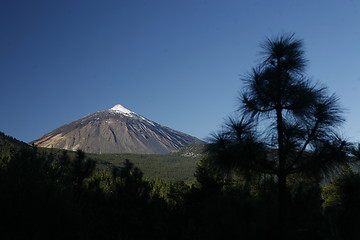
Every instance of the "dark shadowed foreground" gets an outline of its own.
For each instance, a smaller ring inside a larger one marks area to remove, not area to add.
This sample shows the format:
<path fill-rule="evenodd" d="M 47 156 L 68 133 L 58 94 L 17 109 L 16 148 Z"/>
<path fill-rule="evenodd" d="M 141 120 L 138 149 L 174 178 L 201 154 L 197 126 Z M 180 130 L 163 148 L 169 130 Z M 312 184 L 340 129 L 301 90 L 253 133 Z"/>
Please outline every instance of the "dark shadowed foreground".
<path fill-rule="evenodd" d="M 145 181 L 142 177 L 142 172 L 127 160 L 121 168 L 115 168 L 110 172 L 95 171 L 95 162 L 87 158 L 84 153 L 79 151 L 74 158 L 69 158 L 65 151 L 62 156 L 55 156 L 38 153 L 35 148 L 14 153 L 1 159 L 0 178 L 0 214 L 5 221 L 1 226 L 0 239 L 188 239 L 267 239 L 277 236 L 278 190 L 275 179 L 269 176 L 264 178 L 262 174 L 253 174 L 250 178 L 244 175 L 224 176 L 215 169 L 206 158 L 202 159 L 196 170 L 196 181 L 189 183 L 178 181 L 171 182 L 163 180 Z M 321 186 L 316 179 L 295 174 L 288 178 L 288 234 L 291 239 L 358 239 L 360 204 L 359 175 L 347 168 L 329 186 Z"/>

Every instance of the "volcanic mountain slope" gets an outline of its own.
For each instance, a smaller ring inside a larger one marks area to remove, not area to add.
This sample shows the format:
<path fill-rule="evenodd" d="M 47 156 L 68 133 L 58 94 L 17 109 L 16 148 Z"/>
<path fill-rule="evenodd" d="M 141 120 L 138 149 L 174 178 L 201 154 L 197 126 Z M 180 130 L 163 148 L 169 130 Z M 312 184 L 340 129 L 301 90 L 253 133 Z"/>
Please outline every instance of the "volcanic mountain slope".
<path fill-rule="evenodd" d="M 196 143 L 201 143 L 202 141 L 194 137 L 158 124 L 145 118 L 138 114 L 129 110 L 119 104 L 107 110 L 94 113 L 75 121 L 60 127 L 32 142 L 39 147 L 53 148 L 57 148 L 69 150 L 75 150 L 80 149 L 86 152 L 93 153 L 153 153 L 162 154 L 171 152 L 189 144 Z"/>

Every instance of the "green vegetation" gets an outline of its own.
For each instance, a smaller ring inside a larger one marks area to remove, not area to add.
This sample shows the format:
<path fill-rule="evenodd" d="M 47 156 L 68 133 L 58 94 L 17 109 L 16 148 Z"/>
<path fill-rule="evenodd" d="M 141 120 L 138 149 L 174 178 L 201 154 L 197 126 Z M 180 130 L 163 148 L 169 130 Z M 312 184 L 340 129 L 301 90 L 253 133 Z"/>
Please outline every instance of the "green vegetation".
<path fill-rule="evenodd" d="M 1 149 L 0 153 L 0 157 L 3 158 L 8 158 L 12 155 L 11 154 L 22 149 L 27 148 L 30 146 L 25 143 L 16 139 L 6 135 L 4 133 L 0 132 L 0 149 Z"/>
<path fill-rule="evenodd" d="M 169 154 L 165 155 L 155 154 L 89 154 L 89 158 L 90 157 L 98 162 L 102 169 L 108 169 L 114 167 L 112 166 L 119 167 L 127 160 L 130 161 L 140 168 L 144 173 L 144 177 L 148 179 L 155 179 L 160 178 L 168 180 L 182 180 L 188 182 L 195 180 L 194 175 L 196 164 L 199 160 L 197 158 L 180 156 L 176 155 Z"/>
<path fill-rule="evenodd" d="M 127 153 L 119 154 L 89 154 L 88 156 L 97 161 L 101 169 L 108 169 L 114 167 L 120 167 L 127 159 L 138 167 L 144 172 L 144 178 L 152 180 L 159 178 L 172 181 L 177 180 L 181 180 L 187 182 L 191 182 L 195 180 L 194 174 L 196 165 L 204 154 L 205 144 L 191 144 L 169 154 L 125 154 Z"/>
<path fill-rule="evenodd" d="M 88 154 L 88 157 L 96 161 L 98 170 L 104 170 L 111 171 L 112 168 L 117 167 L 121 167 L 126 160 L 129 160 L 143 171 L 145 179 L 153 180 L 159 178 L 172 181 L 181 180 L 187 182 L 191 182 L 195 180 L 194 174 L 196 165 L 199 161 L 200 157 L 203 152 L 204 144 L 195 144 L 184 147 L 185 148 L 173 153 L 167 154 L 132 154 L 128 153 L 108 154 Z M 47 154 L 57 156 L 62 155 L 64 151 L 66 151 L 69 156 L 74 157 L 77 152 L 56 149 L 38 148 L 38 151 Z"/>

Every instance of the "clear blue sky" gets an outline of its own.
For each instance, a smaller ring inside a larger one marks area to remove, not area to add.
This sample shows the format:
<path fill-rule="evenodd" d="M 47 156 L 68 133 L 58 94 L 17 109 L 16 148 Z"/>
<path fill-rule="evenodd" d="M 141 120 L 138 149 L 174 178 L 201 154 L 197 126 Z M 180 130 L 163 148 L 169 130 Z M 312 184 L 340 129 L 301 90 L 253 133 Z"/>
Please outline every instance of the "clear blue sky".
<path fill-rule="evenodd" d="M 296 37 L 304 40 L 306 56 L 309 61 L 307 72 L 314 80 L 322 82 L 340 97 L 342 106 L 347 109 L 345 115 L 347 122 L 342 129 L 343 135 L 354 141 L 360 141 L 360 1 L 354 0 L 278 0 L 269 1 L 191 0 L 141 0 L 94 1 L 66 0 L 56 1 L 0 0 L 0 79 L 1 83 L 0 106 L 0 131 L 27 142 L 33 140 L 54 129 L 90 113 L 107 109 L 118 103 L 158 123 L 203 139 L 209 136 L 211 132 L 219 129 L 225 118 L 237 109 L 236 97 L 242 86 L 240 78 L 259 62 L 259 44 L 267 36 L 271 37 L 286 32 L 294 32 Z"/>

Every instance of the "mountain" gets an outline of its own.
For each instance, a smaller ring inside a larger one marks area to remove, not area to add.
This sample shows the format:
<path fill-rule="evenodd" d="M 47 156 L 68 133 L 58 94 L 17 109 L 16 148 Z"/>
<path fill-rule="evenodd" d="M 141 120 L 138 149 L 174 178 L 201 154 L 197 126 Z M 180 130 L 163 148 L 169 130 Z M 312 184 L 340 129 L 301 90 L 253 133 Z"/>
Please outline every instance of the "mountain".
<path fill-rule="evenodd" d="M 189 144 L 196 143 L 202 143 L 202 141 L 194 137 L 158 124 L 118 104 L 110 109 L 93 113 L 71 123 L 62 126 L 46 134 L 32 143 L 40 147 L 53 148 L 57 148 L 69 150 L 75 150 L 80 149 L 89 153 L 151 153 L 162 154 L 171 152 Z"/>

